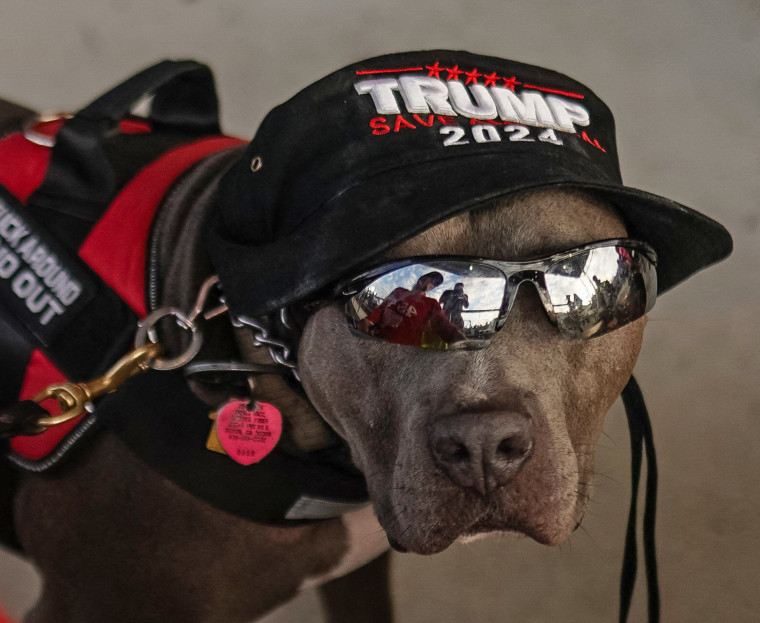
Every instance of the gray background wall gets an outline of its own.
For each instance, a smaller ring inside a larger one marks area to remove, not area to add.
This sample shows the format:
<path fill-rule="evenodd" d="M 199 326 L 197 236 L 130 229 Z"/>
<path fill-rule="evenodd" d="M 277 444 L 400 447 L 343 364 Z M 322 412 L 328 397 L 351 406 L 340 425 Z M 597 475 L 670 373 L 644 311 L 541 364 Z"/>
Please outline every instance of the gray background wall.
<path fill-rule="evenodd" d="M 548 0 L 403 0 L 369 1 L 137 0 L 2 0 L 0 26 L 0 95 L 39 109 L 75 109 L 118 80 L 161 58 L 195 57 L 211 64 L 216 72 L 226 131 L 249 138 L 266 111 L 318 77 L 357 59 L 394 50 L 448 47 L 514 58 L 566 72 L 599 92 L 616 114 L 622 171 L 627 184 L 668 196 L 720 220 L 734 234 L 736 249 L 732 259 L 699 275 L 657 302 L 636 371 L 651 410 L 660 460 L 661 483 L 657 530 L 664 621 L 757 621 L 760 605 L 757 588 L 760 571 L 760 451 L 760 337 L 758 304 L 760 300 L 760 122 L 760 4 L 755 0 L 638 2 L 613 0 L 552 2 Z M 582 529 L 560 548 L 549 549 L 527 541 L 491 540 L 454 548 L 433 558 L 396 555 L 394 584 L 399 622 L 480 621 L 610 621 L 616 618 L 618 581 L 629 492 L 628 439 L 621 405 L 611 411 L 600 447 L 594 501 Z M 14 557 L 0 554 L 0 603 L 17 616 L 33 601 L 40 584 L 29 566 Z M 266 619 L 268 623 L 319 621 L 314 593 L 307 593 Z M 639 584 L 632 620 L 644 620 L 644 595 Z"/>

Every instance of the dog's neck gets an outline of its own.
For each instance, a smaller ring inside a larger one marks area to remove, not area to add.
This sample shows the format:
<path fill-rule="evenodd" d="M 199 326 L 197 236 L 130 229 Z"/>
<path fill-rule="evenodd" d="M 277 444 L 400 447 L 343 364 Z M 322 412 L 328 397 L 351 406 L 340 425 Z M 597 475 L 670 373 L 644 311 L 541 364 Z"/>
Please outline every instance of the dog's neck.
<path fill-rule="evenodd" d="M 151 304 L 175 307 L 185 311 L 192 309 L 203 281 L 215 272 L 205 250 L 204 237 L 208 221 L 213 215 L 218 182 L 231 163 L 239 157 L 239 150 L 230 150 L 211 157 L 192 170 L 180 181 L 161 207 L 154 228 L 154 241 L 149 273 L 160 293 Z M 307 452 L 333 445 L 337 442 L 337 438 L 302 392 L 296 390 L 286 378 L 289 372 L 283 368 L 284 375 L 267 374 L 255 376 L 256 399 L 275 405 L 282 413 L 288 424 L 286 434 L 281 442 L 287 449 Z M 266 348 L 256 345 L 250 328 L 233 328 L 228 315 L 208 322 L 203 325 L 204 341 L 198 360 L 238 360 L 250 363 L 269 365 L 275 364 Z M 191 387 L 197 396 L 213 407 L 229 398 L 229 390 L 223 385 L 216 389 L 191 381 Z M 182 348 L 183 331 L 167 331 L 166 339 L 168 348 L 178 351 Z"/>

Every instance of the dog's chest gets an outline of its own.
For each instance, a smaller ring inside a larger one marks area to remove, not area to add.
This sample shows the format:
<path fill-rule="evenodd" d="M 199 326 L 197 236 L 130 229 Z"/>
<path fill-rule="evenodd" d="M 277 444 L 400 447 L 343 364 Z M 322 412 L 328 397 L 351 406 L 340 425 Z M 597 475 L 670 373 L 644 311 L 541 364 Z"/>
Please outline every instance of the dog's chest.
<path fill-rule="evenodd" d="M 348 548 L 340 560 L 330 570 L 323 574 L 305 578 L 300 589 L 314 588 L 336 578 L 341 577 L 361 567 L 381 554 L 389 548 L 385 534 L 378 522 L 371 505 L 359 510 L 346 514 L 341 519 L 345 528 Z"/>

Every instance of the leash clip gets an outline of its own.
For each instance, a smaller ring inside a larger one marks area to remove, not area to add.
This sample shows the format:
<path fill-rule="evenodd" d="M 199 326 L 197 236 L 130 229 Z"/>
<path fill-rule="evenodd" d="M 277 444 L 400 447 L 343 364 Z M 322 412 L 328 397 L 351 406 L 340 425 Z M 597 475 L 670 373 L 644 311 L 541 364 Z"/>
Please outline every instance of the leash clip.
<path fill-rule="evenodd" d="M 156 326 L 162 319 L 170 316 L 174 318 L 176 325 L 189 333 L 190 342 L 183 352 L 172 358 L 161 358 L 157 357 L 150 363 L 151 367 L 157 370 L 171 370 L 183 367 L 192 361 L 200 351 L 203 343 L 203 332 L 198 320 L 207 321 L 228 311 L 226 304 L 221 300 L 218 305 L 206 311 L 205 310 L 212 291 L 217 286 L 219 279 L 215 274 L 203 281 L 193 308 L 188 314 L 184 314 L 180 309 L 173 307 L 164 307 L 157 309 L 139 322 L 135 338 L 135 342 L 139 347 L 149 343 L 159 344 L 159 339 Z"/>
<path fill-rule="evenodd" d="M 77 383 L 69 382 L 50 385 L 31 399 L 38 404 L 49 399 L 55 399 L 63 412 L 58 415 L 40 418 L 37 422 L 39 426 L 46 428 L 66 422 L 77 417 L 85 411 L 92 411 L 92 401 L 103 395 L 114 391 L 128 379 L 133 376 L 148 369 L 150 365 L 159 355 L 161 348 L 159 344 L 149 343 L 130 352 L 120 359 L 102 376 L 89 382 Z"/>

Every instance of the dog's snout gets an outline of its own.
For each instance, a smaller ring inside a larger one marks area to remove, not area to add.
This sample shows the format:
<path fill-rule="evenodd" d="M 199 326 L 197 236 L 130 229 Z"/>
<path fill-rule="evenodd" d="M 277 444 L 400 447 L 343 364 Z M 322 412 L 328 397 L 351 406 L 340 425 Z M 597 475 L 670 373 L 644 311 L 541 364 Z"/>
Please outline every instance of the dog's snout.
<path fill-rule="evenodd" d="M 434 461 L 454 483 L 463 488 L 471 488 L 485 495 L 507 484 L 516 475 L 531 452 L 533 445 L 533 428 L 531 417 L 515 412 L 488 412 L 472 414 L 451 414 L 435 421 L 430 432 L 430 446 Z"/>

